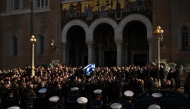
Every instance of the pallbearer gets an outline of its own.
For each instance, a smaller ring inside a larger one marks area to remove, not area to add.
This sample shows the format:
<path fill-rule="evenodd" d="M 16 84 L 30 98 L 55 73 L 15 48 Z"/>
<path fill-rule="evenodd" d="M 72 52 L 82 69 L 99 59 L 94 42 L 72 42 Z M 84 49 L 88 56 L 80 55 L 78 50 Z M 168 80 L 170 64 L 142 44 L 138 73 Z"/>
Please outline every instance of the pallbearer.
<path fill-rule="evenodd" d="M 79 97 L 77 100 L 78 105 L 78 109 L 87 109 L 87 105 L 86 107 L 88 100 L 86 97 Z"/>
<path fill-rule="evenodd" d="M 39 97 L 34 100 L 34 109 L 48 109 L 49 105 L 49 101 L 47 97 L 46 99 L 46 95 L 47 89 L 46 88 L 42 88 L 37 92 L 39 93 Z"/>
<path fill-rule="evenodd" d="M 154 101 L 153 102 L 155 103 L 152 103 L 160 106 L 160 109 L 165 109 L 162 105 L 161 107 L 160 100 L 162 96 L 162 94 L 160 93 L 153 93 L 152 96 Z"/>
<path fill-rule="evenodd" d="M 134 109 L 134 104 L 132 102 L 132 98 L 134 94 L 132 91 L 128 90 L 124 92 L 125 98 L 126 96 L 126 100 L 127 101 L 123 102 L 122 107 L 122 109 Z"/>
<path fill-rule="evenodd" d="M 101 100 L 101 96 L 102 90 L 101 89 L 98 89 L 94 90 L 95 98 L 96 99 L 91 102 L 91 109 L 102 109 L 103 107 L 103 101 Z"/>
<path fill-rule="evenodd" d="M 8 108 L 6 109 L 19 109 L 21 108 L 17 106 L 13 106 Z"/>
<path fill-rule="evenodd" d="M 50 104 L 50 108 L 48 109 L 61 109 L 59 105 L 59 97 L 57 96 L 53 96 L 49 98 Z"/>
<path fill-rule="evenodd" d="M 161 109 L 159 105 L 153 104 L 149 106 L 148 109 Z"/>
<path fill-rule="evenodd" d="M 114 103 L 113 104 L 112 103 L 110 107 L 112 108 L 110 109 L 121 109 L 122 105 L 119 103 Z"/>
<path fill-rule="evenodd" d="M 66 109 L 77 109 L 78 104 L 77 101 L 77 100 L 79 96 L 79 88 L 78 87 L 74 87 L 70 89 L 71 91 L 71 96 L 68 97 L 66 104 Z"/>

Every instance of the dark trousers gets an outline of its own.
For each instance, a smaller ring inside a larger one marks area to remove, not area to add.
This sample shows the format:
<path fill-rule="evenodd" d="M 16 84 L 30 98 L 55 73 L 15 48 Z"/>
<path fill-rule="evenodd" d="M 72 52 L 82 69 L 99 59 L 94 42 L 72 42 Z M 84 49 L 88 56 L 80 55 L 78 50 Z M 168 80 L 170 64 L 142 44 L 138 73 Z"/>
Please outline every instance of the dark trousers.
<path fill-rule="evenodd" d="M 176 77 L 175 79 L 176 85 L 176 89 L 175 87 L 176 91 L 179 87 L 180 89 L 180 77 Z"/>

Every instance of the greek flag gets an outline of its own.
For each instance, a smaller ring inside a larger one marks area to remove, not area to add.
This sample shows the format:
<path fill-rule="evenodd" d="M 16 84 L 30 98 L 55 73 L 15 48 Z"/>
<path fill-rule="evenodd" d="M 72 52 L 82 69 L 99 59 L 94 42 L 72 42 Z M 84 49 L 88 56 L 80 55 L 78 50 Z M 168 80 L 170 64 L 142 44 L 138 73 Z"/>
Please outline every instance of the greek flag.
<path fill-rule="evenodd" d="M 90 64 L 86 66 L 83 70 L 85 75 L 89 75 L 91 72 L 95 70 L 95 64 Z"/>

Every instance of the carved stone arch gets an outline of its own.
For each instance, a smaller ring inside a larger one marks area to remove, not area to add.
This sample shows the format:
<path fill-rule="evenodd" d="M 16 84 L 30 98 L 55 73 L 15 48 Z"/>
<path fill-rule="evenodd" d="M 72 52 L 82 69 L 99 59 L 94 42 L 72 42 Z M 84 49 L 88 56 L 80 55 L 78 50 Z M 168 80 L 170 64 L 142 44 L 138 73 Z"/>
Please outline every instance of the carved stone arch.
<path fill-rule="evenodd" d="M 93 34 L 94 30 L 98 25 L 102 23 L 106 23 L 112 26 L 114 30 L 114 37 L 115 39 L 118 35 L 117 36 L 118 31 L 117 33 L 118 29 L 115 29 L 119 26 L 118 25 L 115 21 L 115 20 L 112 19 L 107 17 L 108 18 L 101 18 L 97 19 L 94 21 L 92 23 L 89 28 L 90 30 L 89 29 L 89 34 L 90 34 L 88 38 L 90 39 L 88 40 L 93 40 Z"/>
<path fill-rule="evenodd" d="M 77 25 L 82 27 L 84 29 L 86 38 L 87 40 L 88 38 L 87 39 L 88 35 L 87 35 L 89 30 L 88 26 L 84 21 L 80 20 L 73 20 L 69 22 L 63 27 L 62 32 L 61 36 L 62 34 L 61 38 L 62 37 L 61 41 L 62 43 L 67 42 L 67 33 L 69 29 L 73 26 Z"/>
<path fill-rule="evenodd" d="M 151 22 L 146 16 L 139 14 L 133 14 L 129 15 L 124 18 L 123 18 L 119 24 L 118 29 L 117 27 L 118 31 L 118 34 L 122 39 L 123 37 L 122 38 L 123 34 L 123 30 L 127 23 L 128 23 L 135 20 L 142 22 L 146 27 L 147 31 L 147 37 L 149 44 L 149 62 L 152 62 L 152 53 L 153 53 L 152 49 L 152 45 L 151 45 L 153 37 L 153 27 Z"/>
<path fill-rule="evenodd" d="M 147 39 L 151 39 L 153 36 L 153 29 L 151 21 L 146 17 L 144 15 L 138 14 L 132 14 L 130 15 L 129 15 L 122 19 L 122 20 L 119 24 L 119 25 L 118 29 L 120 34 L 124 33 L 123 32 L 123 30 L 126 24 L 132 21 L 136 20 L 141 22 L 146 26 L 147 30 Z M 123 36 L 121 35 L 120 35 L 121 37 Z"/>

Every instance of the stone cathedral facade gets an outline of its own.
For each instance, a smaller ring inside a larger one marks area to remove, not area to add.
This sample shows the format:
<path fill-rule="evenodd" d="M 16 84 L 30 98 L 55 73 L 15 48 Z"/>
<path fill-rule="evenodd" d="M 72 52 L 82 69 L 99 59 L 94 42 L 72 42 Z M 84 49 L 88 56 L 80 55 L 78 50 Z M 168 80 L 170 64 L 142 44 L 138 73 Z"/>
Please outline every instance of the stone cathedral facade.
<path fill-rule="evenodd" d="M 161 26 L 164 31 L 164 37 L 160 47 L 161 60 L 168 62 L 190 62 L 190 14 L 188 13 L 190 1 L 188 0 L 111 0 L 0 0 L 0 69 L 11 69 L 20 67 L 22 68 L 31 65 L 31 46 L 30 39 L 31 35 L 35 35 L 37 41 L 35 44 L 35 65 L 49 65 L 49 63 L 54 62 L 64 63 L 68 65 L 77 66 L 85 66 L 90 63 L 94 63 L 98 66 L 126 66 L 131 64 L 143 66 L 150 62 L 157 62 L 157 38 L 153 33 L 157 26 Z"/>

